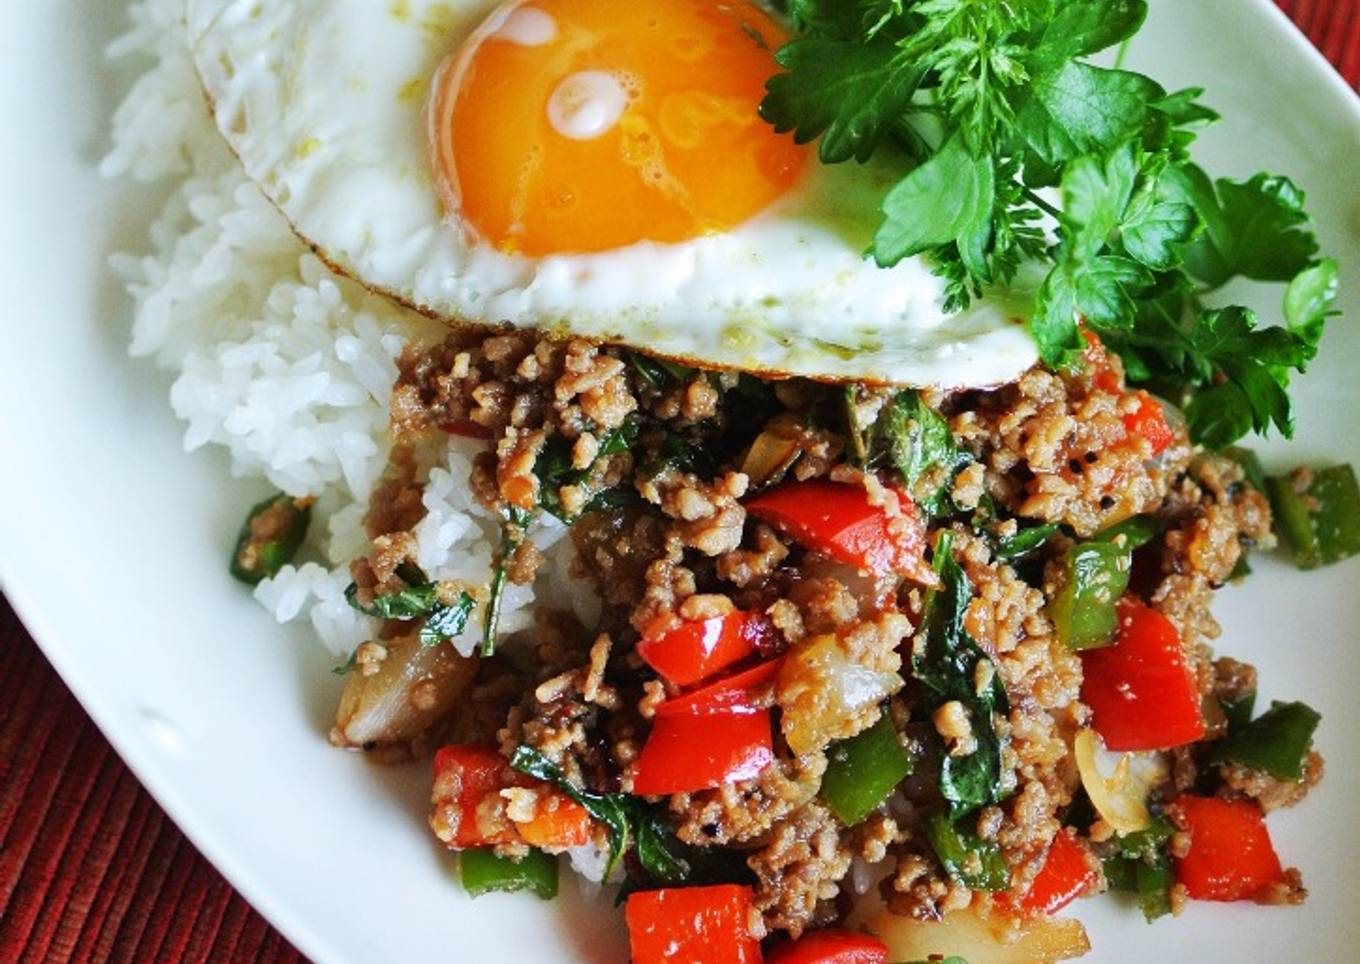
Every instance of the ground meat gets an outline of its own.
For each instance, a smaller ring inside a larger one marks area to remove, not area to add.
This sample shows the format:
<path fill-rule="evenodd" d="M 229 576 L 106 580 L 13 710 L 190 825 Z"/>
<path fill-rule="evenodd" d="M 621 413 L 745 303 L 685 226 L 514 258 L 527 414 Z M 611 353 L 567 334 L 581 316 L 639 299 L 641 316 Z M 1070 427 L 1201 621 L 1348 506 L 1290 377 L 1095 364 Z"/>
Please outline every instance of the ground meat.
<path fill-rule="evenodd" d="M 806 637 L 786 658 L 777 681 L 776 698 L 781 710 L 780 729 L 794 753 L 804 753 L 821 749 L 833 740 L 850 738 L 873 724 L 880 715 L 879 702 L 902 688 L 900 648 L 912 629 L 909 619 L 899 612 L 885 612 L 870 620 L 856 623 L 846 630 Z"/>
<path fill-rule="evenodd" d="M 751 534 L 746 542 L 751 548 L 736 548 L 719 557 L 717 564 L 717 573 L 719 577 L 739 588 L 758 585 L 768 579 L 789 555 L 789 550 L 771 527 L 760 521 L 750 527 Z"/>
<path fill-rule="evenodd" d="M 1256 692 L 1258 687 L 1258 673 L 1253 665 L 1228 657 L 1220 657 L 1213 662 L 1213 695 L 1221 702 L 1234 703 Z"/>
<path fill-rule="evenodd" d="M 868 864 L 877 864 L 887 857 L 889 848 L 906 840 L 908 835 L 901 829 L 893 816 L 883 812 L 874 812 L 850 831 L 848 845 L 853 855 Z"/>
<path fill-rule="evenodd" d="M 540 499 L 540 482 L 534 470 L 548 434 L 542 429 L 520 429 L 510 425 L 501 437 L 496 449 L 497 461 L 496 471 L 497 501 L 529 511 L 536 507 Z"/>
<path fill-rule="evenodd" d="M 1281 880 L 1268 886 L 1253 899 L 1258 903 L 1268 905 L 1299 905 L 1307 899 L 1308 890 L 1303 886 L 1301 872 L 1296 868 L 1287 868 L 1283 871 Z"/>
<path fill-rule="evenodd" d="M 850 866 L 851 858 L 848 846 L 842 841 L 838 823 L 824 806 L 814 801 L 773 825 L 766 844 L 746 860 L 757 878 L 754 906 L 762 912 L 767 930 L 787 930 L 795 939 L 809 926 L 834 918 L 833 901 Z"/>
<path fill-rule="evenodd" d="M 426 513 L 422 498 L 424 485 L 418 479 L 420 472 L 416 453 L 412 445 L 396 445 L 392 451 L 386 476 L 375 488 L 370 498 L 369 508 L 364 520 L 367 533 L 371 538 L 413 529 Z"/>
<path fill-rule="evenodd" d="M 956 526 L 954 550 L 975 593 L 965 617 L 966 628 L 993 660 L 1006 686 L 1011 708 L 1007 718 L 997 721 L 997 734 L 1004 739 L 1002 786 L 1010 795 L 1001 805 L 981 810 L 974 830 L 998 844 L 1017 882 L 1023 886 L 1038 870 L 1079 781 L 1069 749 L 1073 733 L 1085 720 L 1086 710 L 1078 700 L 1082 672 L 1079 659 L 1058 640 L 1044 612 L 1045 595 L 1021 581 L 1010 566 L 992 562 L 987 542 Z M 897 849 L 897 869 L 884 885 L 886 900 L 893 911 L 926 919 L 969 903 L 969 889 L 948 879 L 936 861 L 928 843 L 918 838 Z M 946 739 L 961 737 L 948 711 L 934 715 L 936 727 Z"/>
<path fill-rule="evenodd" d="M 413 556 L 424 473 L 445 432 L 486 440 L 468 484 L 488 509 L 518 508 L 572 519 L 573 573 L 590 579 L 603 604 L 598 624 L 582 628 L 569 615 L 545 613 L 506 654 L 484 661 L 469 698 L 450 711 L 452 733 L 467 741 L 538 748 L 580 784 L 605 792 L 625 791 L 660 704 L 684 691 L 654 674 L 636 651 L 639 639 L 738 610 L 764 614 L 773 628 L 766 645 L 723 674 L 781 655 L 775 682 L 746 695 L 753 706 L 771 710 L 774 763 L 752 780 L 669 797 L 663 804 L 678 838 L 691 846 L 739 848 L 756 876 L 756 932 L 800 932 L 843 914 L 849 891 L 872 884 L 871 864 L 883 866 L 881 889 L 890 910 L 927 920 L 969 906 L 977 896 L 944 872 L 924 832 L 925 820 L 946 808 L 939 786 L 941 751 L 967 754 L 991 729 L 1001 745 L 1001 801 L 971 813 L 966 826 L 998 847 L 1018 892 L 1031 884 L 1081 784 L 1069 748 L 1091 713 L 1080 701 L 1082 661 L 1058 639 L 1046 606 L 1060 584 L 1061 554 L 1073 543 L 1138 513 L 1157 513 L 1165 531 L 1137 554 L 1130 589 L 1174 622 L 1202 693 L 1209 738 L 1226 731 L 1219 705 L 1256 688 L 1252 667 L 1213 656 L 1208 644 L 1221 633 L 1208 604 L 1248 550 L 1272 545 L 1269 506 L 1230 458 L 1193 453 L 1182 430 L 1161 454 L 1124 424 L 1148 399 L 1124 387 L 1120 362 L 1092 351 L 1086 371 L 1060 375 L 1038 368 L 993 391 L 920 392 L 920 400 L 944 416 L 968 464 L 932 467 L 907 483 L 865 432 L 896 393 L 887 388 L 824 386 L 804 379 L 767 380 L 654 363 L 620 348 L 516 332 L 459 335 L 403 354 L 392 402 L 393 463 L 368 516 L 374 549 L 352 566 L 361 604 L 401 582 L 395 568 Z M 905 573 L 867 574 L 746 514 L 742 501 L 766 484 L 823 477 L 862 488 L 896 540 L 923 550 Z M 952 531 L 954 554 L 973 592 L 962 622 L 987 657 L 969 683 L 980 691 L 999 678 L 1010 704 L 989 721 L 971 717 L 963 701 L 929 702 L 903 660 L 937 578 L 927 560 L 941 525 Z M 844 829 L 817 797 L 832 742 L 859 734 L 883 715 L 884 702 L 914 765 L 912 773 L 859 827 Z M 1163 799 L 1188 789 L 1257 799 L 1266 810 L 1295 803 L 1322 777 L 1322 760 L 1311 753 L 1302 781 L 1287 783 L 1237 767 L 1205 764 L 1202 744 L 1172 751 L 1171 778 L 1154 793 Z M 994 558 L 995 541 L 1044 520 L 1066 527 L 1028 560 L 1008 564 Z M 960 512 L 932 524 L 908 498 L 944 491 Z M 539 552 L 528 542 L 507 561 L 510 581 L 527 585 L 538 570 Z M 381 674 L 386 643 L 375 639 L 356 661 L 361 673 Z M 528 815 L 537 802 L 518 790 L 499 799 L 507 815 Z M 1296 872 L 1267 897 L 1287 902 L 1303 898 Z M 1097 820 L 1092 840 L 1113 831 Z"/>
<path fill-rule="evenodd" d="M 895 870 L 881 885 L 885 902 L 893 913 L 922 920 L 934 920 L 951 911 L 967 907 L 972 900 L 972 891 L 965 886 L 950 879 L 937 864 L 929 845 L 924 839 L 916 839 L 909 843 L 897 860 Z"/>
<path fill-rule="evenodd" d="M 578 784 L 599 785 L 608 765 L 606 747 L 593 735 L 602 718 L 602 711 L 621 709 L 626 701 L 605 679 L 612 644 L 608 636 L 589 637 L 570 614 L 540 610 L 536 615 L 533 656 L 538 670 L 528 690 L 509 712 L 504 726 L 497 732 L 497 742 L 507 759 L 520 744 L 538 749 Z"/>
<path fill-rule="evenodd" d="M 1216 738 L 1225 732 L 1226 722 L 1216 700 L 1208 699 L 1215 692 L 1217 676 L 1209 643 L 1220 635 L 1221 628 L 1210 610 L 1213 591 L 1229 579 L 1247 547 L 1272 545 L 1269 506 L 1263 494 L 1243 484 L 1243 470 L 1229 458 L 1205 454 L 1196 459 L 1168 495 L 1165 511 L 1171 524 L 1164 536 L 1161 552 L 1162 579 L 1150 595 L 1151 604 L 1170 619 L 1179 632 L 1187 661 L 1195 672 L 1201 692 L 1205 697 L 1207 737 Z"/>
<path fill-rule="evenodd" d="M 640 485 L 641 494 L 650 502 L 659 506 L 666 516 L 677 521 L 673 529 L 685 547 L 694 548 L 710 558 L 734 551 L 741 542 L 746 513 L 739 500 L 746 494 L 749 481 L 745 474 L 738 472 L 725 473 L 709 483 L 691 473 L 669 468 Z"/>
<path fill-rule="evenodd" d="M 631 607 L 643 594 L 648 582 L 649 566 L 665 552 L 669 558 L 665 521 L 654 515 L 643 513 L 592 513 L 581 518 L 570 530 L 576 551 L 572 573 L 579 578 L 589 578 L 606 605 Z"/>
<path fill-rule="evenodd" d="M 1134 514 L 1155 511 L 1163 499 L 1167 483 L 1189 460 L 1189 447 L 1179 441 L 1153 461 L 1147 440 L 1129 437 L 1122 419 L 1141 404 L 1135 393 L 1107 391 L 1085 376 L 1062 376 L 1034 368 L 1010 386 L 981 397 L 979 406 L 959 412 L 951 420 L 951 428 L 986 465 L 985 489 L 1018 515 L 1069 524 L 1083 537 Z"/>
<path fill-rule="evenodd" d="M 398 568 L 415 559 L 417 551 L 416 539 L 412 533 L 403 531 L 379 536 L 373 539 L 372 549 L 368 556 L 357 559 L 350 566 L 351 575 L 357 588 L 357 600 L 360 605 L 371 606 L 375 597 L 398 591 L 408 584 L 397 572 Z"/>
<path fill-rule="evenodd" d="M 824 754 L 815 753 L 802 757 L 778 761 L 758 777 L 751 780 L 688 794 L 676 794 L 670 800 L 670 810 L 678 816 L 677 833 L 681 840 L 696 846 L 704 846 L 751 841 L 768 832 L 775 823 L 812 800 L 818 789 L 826 767 Z"/>

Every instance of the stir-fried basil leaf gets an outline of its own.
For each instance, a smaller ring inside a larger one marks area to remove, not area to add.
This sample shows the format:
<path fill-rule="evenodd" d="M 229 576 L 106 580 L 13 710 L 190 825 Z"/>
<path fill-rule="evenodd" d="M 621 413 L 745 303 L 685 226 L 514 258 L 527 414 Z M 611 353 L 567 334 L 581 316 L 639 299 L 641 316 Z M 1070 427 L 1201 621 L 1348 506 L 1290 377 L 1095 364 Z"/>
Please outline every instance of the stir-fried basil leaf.
<path fill-rule="evenodd" d="M 538 750 L 521 744 L 509 758 L 512 768 L 555 785 L 607 828 L 611 852 L 605 875 L 606 880 L 631 846 L 643 869 L 656 884 L 673 885 L 687 882 L 691 870 L 689 864 L 676 854 L 680 848 L 664 818 L 657 810 L 638 798 L 625 794 L 604 794 L 578 787 L 569 781 L 561 770 Z"/>
<path fill-rule="evenodd" d="M 471 613 L 475 607 L 475 601 L 469 593 L 461 592 L 453 605 L 437 603 L 432 609 L 419 631 L 419 639 L 423 646 L 433 646 L 458 636 L 465 630 Z"/>
<path fill-rule="evenodd" d="M 636 442 L 640 429 L 639 421 L 630 418 L 619 427 L 606 432 L 598 438 L 598 449 L 590 465 L 579 470 L 573 466 L 573 441 L 557 434 L 548 439 L 541 450 L 535 463 L 534 473 L 539 482 L 539 506 L 566 523 L 573 522 L 576 516 L 565 509 L 561 502 L 560 489 L 564 486 L 580 486 L 590 481 L 601 463 L 613 455 L 629 451 Z M 586 492 L 587 505 L 603 492 Z"/>
<path fill-rule="evenodd" d="M 626 356 L 629 363 L 646 384 L 657 391 L 661 391 L 669 387 L 689 382 L 697 372 L 697 369 L 663 358 L 645 355 L 631 350 Z"/>
<path fill-rule="evenodd" d="M 972 460 L 970 455 L 957 447 L 947 421 L 937 412 L 926 405 L 915 391 L 905 390 L 893 396 L 883 407 L 872 429 L 868 443 L 868 460 L 871 465 L 889 465 L 900 472 L 910 493 L 923 511 L 931 515 L 940 515 L 948 507 L 950 487 L 956 472 Z M 927 477 L 940 479 L 933 490 L 926 493 L 920 492 L 918 483 Z"/>
<path fill-rule="evenodd" d="M 1018 530 L 1015 534 L 1001 538 L 997 543 L 993 555 L 998 561 L 1012 563 L 1020 561 L 1040 550 L 1060 528 L 1059 523 L 1048 523 Z"/>
<path fill-rule="evenodd" d="M 501 511 L 501 539 L 496 558 L 483 620 L 483 637 L 480 649 L 481 656 L 490 656 L 494 653 L 498 638 L 500 614 L 511 561 L 523 542 L 532 519 L 531 514 L 516 507 L 507 507 Z"/>
<path fill-rule="evenodd" d="M 345 597 L 351 607 L 374 618 L 394 620 L 412 620 L 422 618 L 430 612 L 436 603 L 438 586 L 434 583 L 426 582 L 416 585 L 409 585 L 395 591 L 375 597 L 370 605 L 364 606 L 358 600 L 358 586 L 352 582 L 345 592 Z"/>
<path fill-rule="evenodd" d="M 922 684 L 932 711 L 948 701 L 957 701 L 965 710 L 971 730 L 973 750 L 959 754 L 946 752 L 941 764 L 940 789 L 951 808 L 951 815 L 957 817 L 1002 799 L 1001 740 L 993 726 L 992 713 L 1006 713 L 1009 709 L 1007 693 L 995 665 L 968 632 L 963 620 L 973 593 L 969 581 L 952 554 L 952 533 L 942 532 L 936 545 L 934 567 L 942 585 L 927 595 L 921 625 L 912 645 L 911 674 Z"/>
<path fill-rule="evenodd" d="M 346 589 L 345 598 L 351 607 L 374 618 L 405 621 L 424 619 L 418 635 L 423 646 L 433 646 L 459 635 L 464 631 L 475 604 L 473 597 L 466 592 L 460 592 L 451 604 L 440 601 L 440 584 L 429 580 L 419 567 L 407 563 L 397 568 L 397 574 L 409 584 L 393 592 L 376 596 L 370 605 L 364 606 L 358 600 L 358 586 L 352 582 Z"/>

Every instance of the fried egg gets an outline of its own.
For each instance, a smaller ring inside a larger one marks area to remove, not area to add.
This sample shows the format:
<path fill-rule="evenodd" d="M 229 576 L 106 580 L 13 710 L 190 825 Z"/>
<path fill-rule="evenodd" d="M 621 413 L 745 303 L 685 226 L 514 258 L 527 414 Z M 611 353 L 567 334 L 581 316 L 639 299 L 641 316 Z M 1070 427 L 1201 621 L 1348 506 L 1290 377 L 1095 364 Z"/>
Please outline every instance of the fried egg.
<path fill-rule="evenodd" d="M 895 175 L 885 164 L 822 166 L 808 150 L 763 123 L 756 110 L 787 32 L 771 14 L 746 0 L 245 0 L 187 0 L 186 17 L 194 59 L 218 127 L 250 176 L 305 240 L 339 272 L 451 325 L 511 325 L 620 343 L 700 364 L 770 373 L 951 388 L 1002 384 L 1035 363 L 1037 350 L 1019 319 L 1032 292 L 1003 292 L 959 315 L 943 311 L 944 284 L 919 257 L 885 270 L 866 258 L 882 199 Z"/>

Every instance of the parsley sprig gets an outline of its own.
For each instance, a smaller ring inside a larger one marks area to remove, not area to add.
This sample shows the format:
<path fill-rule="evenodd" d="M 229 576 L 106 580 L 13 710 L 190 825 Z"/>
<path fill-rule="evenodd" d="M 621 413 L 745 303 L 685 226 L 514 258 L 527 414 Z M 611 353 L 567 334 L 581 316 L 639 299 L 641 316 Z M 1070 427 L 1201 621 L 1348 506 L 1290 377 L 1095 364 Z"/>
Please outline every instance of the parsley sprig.
<path fill-rule="evenodd" d="M 1129 40 L 1147 17 L 1146 0 L 787 0 L 787 11 L 801 34 L 776 54 L 783 71 L 770 80 L 760 112 L 777 129 L 805 142 L 816 140 L 823 163 L 862 161 L 889 150 L 901 158 L 903 177 L 887 192 L 870 254 L 884 267 L 924 253 L 945 281 L 947 310 L 960 310 L 992 285 L 1007 283 L 1028 261 L 1042 265 L 1045 274 L 1029 322 L 1045 363 L 1057 369 L 1082 365 L 1082 324 L 1123 355 L 1130 381 L 1154 388 L 1184 407 L 1193 439 L 1220 448 L 1251 430 L 1293 432 L 1288 376 L 1311 362 L 1334 301 L 1336 263 L 1320 259 L 1301 191 L 1288 178 L 1262 173 L 1246 181 L 1213 180 L 1188 159 L 1198 129 L 1219 119 L 1194 88 L 1171 93 L 1139 72 L 1093 65 L 1086 58 Z M 1262 328 L 1247 308 L 1206 308 L 1207 294 L 1236 277 L 1291 283 L 1284 327 Z"/>

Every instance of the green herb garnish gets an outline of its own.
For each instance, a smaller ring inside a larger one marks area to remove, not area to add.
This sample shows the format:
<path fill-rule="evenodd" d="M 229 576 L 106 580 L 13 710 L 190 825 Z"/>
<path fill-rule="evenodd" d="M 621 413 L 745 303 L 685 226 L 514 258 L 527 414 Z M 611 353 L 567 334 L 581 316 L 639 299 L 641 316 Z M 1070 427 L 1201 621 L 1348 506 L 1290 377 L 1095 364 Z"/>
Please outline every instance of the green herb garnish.
<path fill-rule="evenodd" d="M 1335 263 L 1320 260 L 1300 189 L 1286 178 L 1262 173 L 1243 182 L 1212 179 L 1188 159 L 1198 129 L 1219 119 L 1194 88 L 1171 92 L 1139 72 L 1094 66 L 1087 57 L 1131 39 L 1147 16 L 1143 0 L 789 0 L 787 8 L 801 34 L 776 54 L 783 71 L 770 80 L 760 112 L 776 129 L 819 144 L 820 160 L 830 164 L 885 155 L 902 173 L 882 202 L 882 220 L 869 252 L 881 266 L 926 253 L 946 283 L 947 309 L 960 310 L 989 287 L 1012 280 L 1024 263 L 1038 263 L 1045 272 L 1029 322 L 1045 362 L 1058 369 L 1082 364 L 1081 321 L 1123 355 L 1130 381 L 1170 388 L 1169 399 L 1184 406 L 1192 439 L 1223 448 L 1248 431 L 1293 433 L 1288 375 L 1311 362 L 1334 299 Z M 1206 308 L 1201 299 L 1233 277 L 1291 283 L 1283 328 L 1262 328 L 1245 307 Z M 1055 244 L 1037 224 L 1050 217 Z M 1056 201 L 1039 191 L 1056 187 Z"/>

